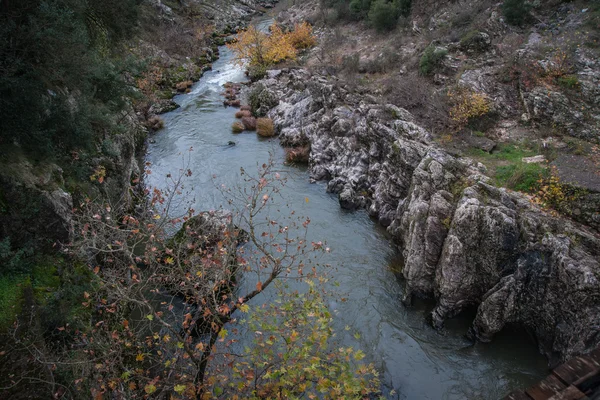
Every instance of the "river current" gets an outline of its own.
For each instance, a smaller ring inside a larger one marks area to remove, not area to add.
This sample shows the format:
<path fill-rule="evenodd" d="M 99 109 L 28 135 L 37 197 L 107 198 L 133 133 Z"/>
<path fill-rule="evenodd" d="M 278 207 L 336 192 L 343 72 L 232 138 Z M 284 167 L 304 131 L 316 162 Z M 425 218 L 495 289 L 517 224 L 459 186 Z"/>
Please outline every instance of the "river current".
<path fill-rule="evenodd" d="M 325 240 L 332 251 L 324 261 L 333 265 L 332 275 L 346 301 L 330 300 L 328 305 L 333 312 L 337 338 L 343 345 L 361 348 L 380 371 L 385 394 L 395 389 L 394 399 L 499 399 L 515 388 L 527 386 L 546 375 L 546 362 L 528 335 L 516 329 L 506 329 L 489 344 L 473 344 L 464 337 L 473 315 L 462 315 L 448 321 L 443 332 L 434 331 L 425 320 L 433 304 L 418 301 L 411 309 L 401 305 L 402 283 L 395 272 L 402 263 L 399 252 L 386 235 L 385 231 L 363 211 L 348 212 L 340 208 L 336 196 L 326 192 L 324 183 L 310 184 L 306 169 L 283 165 L 284 154 L 276 138 L 264 139 L 253 133 L 232 134 L 231 127 L 237 109 L 223 106 L 223 84 L 227 82 L 242 82 L 246 80 L 242 68 L 234 64 L 230 50 L 222 46 L 219 60 L 213 64 L 213 70 L 207 73 L 192 88 L 190 93 L 176 96 L 175 101 L 181 106 L 176 110 L 162 115 L 166 126 L 156 134 L 148 148 L 146 159 L 152 171 L 147 180 L 148 186 L 164 188 L 165 176 L 188 164 L 193 173 L 189 187 L 193 194 L 193 207 L 199 211 L 215 209 L 228 206 L 217 185 L 224 184 L 230 187 L 241 184 L 240 167 L 252 173 L 272 156 L 279 169 L 290 172 L 281 200 L 311 219 L 309 237 L 313 240 Z M 262 29 L 271 22 L 267 18 L 257 23 Z M 236 142 L 235 146 L 226 145 L 230 141 Z"/>

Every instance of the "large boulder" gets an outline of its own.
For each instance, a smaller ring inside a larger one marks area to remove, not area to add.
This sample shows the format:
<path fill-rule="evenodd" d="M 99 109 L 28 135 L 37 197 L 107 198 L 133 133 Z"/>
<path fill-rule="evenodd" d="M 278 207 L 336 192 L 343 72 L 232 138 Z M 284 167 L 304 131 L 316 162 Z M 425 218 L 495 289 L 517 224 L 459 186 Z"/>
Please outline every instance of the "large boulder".
<path fill-rule="evenodd" d="M 434 326 L 441 327 L 445 320 L 468 308 L 477 308 L 478 312 L 471 331 L 472 337 L 487 342 L 509 322 L 521 323 L 535 334 L 542 351 L 552 362 L 585 352 L 600 345 L 600 337 L 597 333 L 600 291 L 598 258 L 600 250 L 600 236 L 564 218 L 548 214 L 535 206 L 527 196 L 491 186 L 482 167 L 471 160 L 458 158 L 439 148 L 426 130 L 416 124 L 409 112 L 393 106 L 377 104 L 369 98 L 320 76 L 314 76 L 302 70 L 284 70 L 274 78 L 267 80 L 270 94 L 280 100 L 267 111 L 281 133 L 280 139 L 283 145 L 310 143 L 310 175 L 313 180 L 328 180 L 327 190 L 338 194 L 341 207 L 349 209 L 365 208 L 384 225 L 403 250 L 405 261 L 402 273 L 406 281 L 405 303 L 409 304 L 413 296 L 430 296 L 437 301 L 431 316 Z M 541 119 L 548 110 L 558 110 L 557 119 L 572 111 L 565 109 L 538 99 L 536 111 Z"/>

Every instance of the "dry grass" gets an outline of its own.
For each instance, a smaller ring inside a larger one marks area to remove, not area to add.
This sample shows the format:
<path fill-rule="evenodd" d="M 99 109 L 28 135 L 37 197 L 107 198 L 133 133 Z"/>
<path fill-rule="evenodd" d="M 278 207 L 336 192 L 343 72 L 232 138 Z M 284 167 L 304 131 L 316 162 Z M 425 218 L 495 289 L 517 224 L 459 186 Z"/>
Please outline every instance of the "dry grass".
<path fill-rule="evenodd" d="M 176 84 L 176 90 L 179 92 L 186 92 L 192 85 L 193 87 L 193 81 L 189 80 L 185 80 L 187 81 L 180 82 Z"/>
<path fill-rule="evenodd" d="M 241 110 L 237 112 L 236 111 L 235 116 L 236 118 L 251 117 L 252 115 L 250 111 L 246 110 Z"/>
<path fill-rule="evenodd" d="M 286 161 L 290 163 L 308 163 L 310 154 L 310 146 L 305 146 L 289 148 L 285 148 L 286 157 Z"/>
<path fill-rule="evenodd" d="M 232 125 L 232 132 L 235 133 L 240 133 L 244 131 L 244 125 L 240 122 L 234 122 Z"/>
<path fill-rule="evenodd" d="M 256 118 L 252 117 L 243 117 L 241 122 L 246 130 L 250 130 L 251 131 L 256 130 L 257 127 L 257 123 Z"/>
<path fill-rule="evenodd" d="M 391 76 L 383 80 L 383 85 L 386 89 L 385 94 L 387 101 L 400 107 L 407 109 L 411 114 L 415 116 L 418 123 L 426 128 L 433 133 L 439 133 L 447 130 L 451 127 L 451 122 L 448 116 L 449 105 L 447 99 L 446 92 L 437 90 L 433 84 L 427 79 L 417 74 L 412 74 L 408 75 Z"/>
<path fill-rule="evenodd" d="M 155 131 L 163 128 L 164 127 L 164 123 L 163 119 L 158 116 L 153 116 L 147 120 L 147 124 L 148 128 Z"/>
<path fill-rule="evenodd" d="M 258 118 L 256 122 L 257 128 L 257 133 L 261 136 L 266 137 L 270 137 L 274 136 L 275 132 L 274 124 L 272 119 L 268 118 Z"/>
<path fill-rule="evenodd" d="M 240 108 L 241 111 L 251 111 L 251 107 L 248 105 L 242 105 Z"/>

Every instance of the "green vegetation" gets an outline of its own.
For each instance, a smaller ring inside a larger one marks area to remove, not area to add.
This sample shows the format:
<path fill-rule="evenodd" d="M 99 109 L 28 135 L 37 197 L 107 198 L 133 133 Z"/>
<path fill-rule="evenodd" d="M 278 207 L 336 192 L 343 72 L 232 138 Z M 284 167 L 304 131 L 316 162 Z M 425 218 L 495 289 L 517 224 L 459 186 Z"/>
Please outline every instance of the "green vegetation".
<path fill-rule="evenodd" d="M 441 65 L 443 58 L 447 55 L 448 51 L 445 49 L 437 48 L 432 42 L 425 50 L 423 54 L 420 59 L 419 66 L 419 70 L 421 74 L 426 75 L 430 75 L 434 73 L 436 69 Z"/>
<path fill-rule="evenodd" d="M 350 10 L 353 15 L 358 19 L 364 19 L 367 15 L 371 7 L 372 0 L 352 0 L 349 5 Z"/>
<path fill-rule="evenodd" d="M 372 5 L 368 14 L 369 22 L 377 31 L 382 32 L 393 30 L 397 24 L 398 14 L 398 10 L 396 4 L 383 0 L 376 0 Z"/>
<path fill-rule="evenodd" d="M 374 28 L 380 32 L 392 31 L 396 26 L 400 17 L 407 17 L 411 14 L 412 0 L 321 0 L 321 7 L 332 10 L 333 16 L 329 20 L 360 20 L 365 20 Z"/>
<path fill-rule="evenodd" d="M 25 2 L 12 2 L 3 4 L 0 16 L 0 78 L 0 147 L 14 142 L 37 157 L 48 157 L 78 148 L 92 148 L 98 132 L 118 130 L 118 125 L 113 118 L 125 105 L 125 99 L 130 93 L 121 73 L 128 62 L 112 56 L 115 44 L 131 34 L 136 25 L 138 5 L 136 0 L 109 0 L 101 2 L 90 2 L 82 0 L 34 0 Z"/>
<path fill-rule="evenodd" d="M 26 282 L 25 279 L 13 276 L 0 276 L 0 332 L 5 331 L 13 322 L 19 310 L 21 295 L 23 286 Z"/>
<path fill-rule="evenodd" d="M 546 172 L 545 168 L 536 163 L 527 164 L 526 163 L 519 162 L 511 165 L 501 166 L 497 166 L 495 175 L 496 183 L 500 186 L 506 187 L 513 190 L 530 193 L 534 191 L 539 180 Z"/>
<path fill-rule="evenodd" d="M 530 17 L 529 10 L 530 12 L 531 6 L 524 0 L 505 0 L 502 5 L 502 10 L 507 23 L 518 26 L 523 25 Z"/>
<path fill-rule="evenodd" d="M 578 78 L 576 75 L 566 75 L 558 78 L 558 81 L 559 85 L 565 88 L 572 89 L 578 89 L 580 85 Z"/>
<path fill-rule="evenodd" d="M 540 180 L 548 175 L 547 167 L 538 163 L 526 163 L 522 161 L 522 158 L 536 155 L 533 151 L 514 145 L 508 144 L 498 145 L 498 149 L 491 154 L 479 149 L 473 149 L 469 155 L 481 162 L 488 167 L 496 185 L 523 192 L 531 193 L 536 190 Z"/>

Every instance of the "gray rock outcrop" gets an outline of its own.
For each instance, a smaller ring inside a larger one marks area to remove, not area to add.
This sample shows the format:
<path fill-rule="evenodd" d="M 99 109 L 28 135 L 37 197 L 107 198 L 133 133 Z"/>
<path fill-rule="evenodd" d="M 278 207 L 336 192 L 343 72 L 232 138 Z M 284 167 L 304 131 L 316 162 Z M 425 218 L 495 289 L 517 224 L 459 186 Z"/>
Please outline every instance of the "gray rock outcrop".
<path fill-rule="evenodd" d="M 402 273 L 406 281 L 405 302 L 409 305 L 413 296 L 434 297 L 437 305 L 430 316 L 435 327 L 441 327 L 444 321 L 468 307 L 476 307 L 478 311 L 470 332 L 474 338 L 487 342 L 508 323 L 518 323 L 530 329 L 537 337 L 541 351 L 553 362 L 560 361 L 600 345 L 600 236 L 590 228 L 550 214 L 534 205 L 527 196 L 492 186 L 484 174 L 485 168 L 469 159 L 455 157 L 438 148 L 424 129 L 418 126 L 407 111 L 391 105 L 377 104 L 370 96 L 354 93 L 334 78 L 315 77 L 302 70 L 284 70 L 275 77 L 262 81 L 262 96 L 279 99 L 278 105 L 271 106 L 268 116 L 273 119 L 282 144 L 289 147 L 310 144 L 310 172 L 312 180 L 328 180 L 327 190 L 338 194 L 340 205 L 347 209 L 365 208 L 384 225 L 403 249 L 405 264 Z"/>

